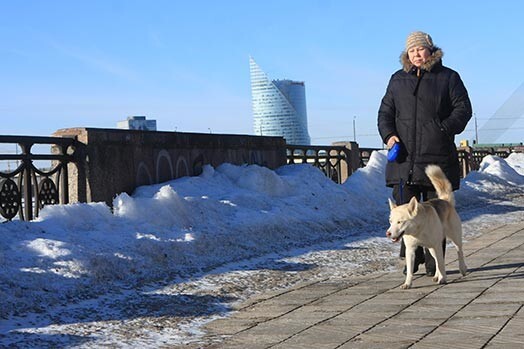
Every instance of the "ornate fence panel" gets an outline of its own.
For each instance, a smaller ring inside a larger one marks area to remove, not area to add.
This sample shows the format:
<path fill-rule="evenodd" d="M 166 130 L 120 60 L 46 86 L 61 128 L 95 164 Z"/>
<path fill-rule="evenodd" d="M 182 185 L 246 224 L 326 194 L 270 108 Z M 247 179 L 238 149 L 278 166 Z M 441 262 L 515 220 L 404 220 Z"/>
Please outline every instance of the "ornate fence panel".
<path fill-rule="evenodd" d="M 352 172 L 350 161 L 350 150 L 343 146 L 313 146 L 291 145 L 287 144 L 287 163 L 289 164 L 308 163 L 320 169 L 328 177 L 337 183 L 342 183 Z"/>
<path fill-rule="evenodd" d="M 350 149 L 340 146 L 311 146 L 287 145 L 287 154 L 288 164 L 297 163 L 309 163 L 321 169 L 325 174 L 336 182 L 341 183 L 352 173 L 352 169 L 350 165 Z M 478 170 L 484 157 L 488 155 L 494 155 L 502 158 L 506 158 L 513 152 L 524 152 L 524 146 L 512 146 L 495 148 L 487 147 L 480 148 L 468 147 L 463 147 L 457 148 L 461 169 L 461 174 L 464 178 L 469 172 Z M 369 161 L 372 151 L 382 150 L 378 148 L 358 148 L 359 163 L 359 167 L 365 167 Z"/>
<path fill-rule="evenodd" d="M 485 147 L 481 148 L 467 147 L 461 147 L 457 149 L 458 153 L 462 171 L 461 176 L 465 177 L 469 172 L 478 170 L 482 161 L 485 156 L 489 155 L 493 155 L 497 156 L 501 158 L 506 158 L 513 152 L 520 152 L 523 150 L 518 147 L 505 147 L 497 148 Z"/>
<path fill-rule="evenodd" d="M 495 148 L 488 147 L 476 148 L 467 146 L 469 147 L 461 147 L 457 148 L 461 170 L 461 176 L 465 177 L 469 172 L 478 170 L 484 157 L 488 155 L 494 155 L 502 158 L 506 158 L 513 152 L 524 152 L 524 147 L 520 146 L 503 147 Z M 360 167 L 366 166 L 369 160 L 371 153 L 376 150 L 381 150 L 377 148 L 359 148 Z"/>
<path fill-rule="evenodd" d="M 71 138 L 16 136 L 0 136 L 0 144 L 16 144 L 20 151 L 15 154 L 0 151 L 0 161 L 12 161 L 16 163 L 15 170 L 0 168 L 0 215 L 7 220 L 11 220 L 18 215 L 21 220 L 31 220 L 38 215 L 40 210 L 46 205 L 61 203 L 68 203 L 68 181 L 67 164 L 74 161 L 74 154 L 76 141 Z M 37 144 L 50 146 L 50 154 L 35 154 L 32 147 Z M 34 161 L 51 161 L 51 168 L 43 169 L 35 167 Z"/>
<path fill-rule="evenodd" d="M 359 158 L 360 160 L 359 167 L 365 167 L 367 164 L 371 156 L 371 153 L 374 151 L 378 151 L 382 149 L 376 148 L 359 148 Z"/>

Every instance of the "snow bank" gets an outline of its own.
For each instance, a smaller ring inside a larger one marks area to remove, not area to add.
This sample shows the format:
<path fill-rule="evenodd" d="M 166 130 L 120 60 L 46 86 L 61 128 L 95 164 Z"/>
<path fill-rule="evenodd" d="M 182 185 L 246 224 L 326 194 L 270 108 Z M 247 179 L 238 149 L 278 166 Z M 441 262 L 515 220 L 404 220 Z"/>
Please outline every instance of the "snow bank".
<path fill-rule="evenodd" d="M 186 177 L 161 184 L 137 188 L 133 195 L 121 194 L 115 197 L 113 211 L 102 203 L 46 206 L 34 222 L 11 222 L 0 225 L 0 319 L 31 312 L 38 312 L 51 305 L 64 304 L 90 298 L 109 291 L 138 286 L 163 279 L 182 280 L 224 264 L 266 254 L 333 240 L 364 229 L 381 235 L 387 222 L 389 189 L 384 184 L 386 157 L 384 151 L 372 153 L 367 167 L 358 170 L 342 185 L 335 184 L 314 167 L 306 164 L 284 166 L 274 171 L 256 165 L 240 166 L 225 164 L 215 168 L 207 165 L 199 177 Z M 503 197 L 505 193 L 523 193 L 523 154 L 513 154 L 506 160 L 487 156 L 478 172 L 472 172 L 462 183 L 462 189 L 456 193 L 459 209 L 486 202 L 478 199 Z"/>

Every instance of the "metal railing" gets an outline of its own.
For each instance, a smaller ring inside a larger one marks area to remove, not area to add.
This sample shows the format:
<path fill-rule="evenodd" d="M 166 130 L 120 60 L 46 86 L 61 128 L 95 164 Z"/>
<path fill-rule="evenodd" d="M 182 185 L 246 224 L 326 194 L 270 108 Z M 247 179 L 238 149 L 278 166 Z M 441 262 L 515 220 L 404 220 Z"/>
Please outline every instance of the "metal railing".
<path fill-rule="evenodd" d="M 461 177 L 464 178 L 469 172 L 478 170 L 484 157 L 488 155 L 494 155 L 503 158 L 507 158 L 512 152 L 524 152 L 524 146 L 491 147 L 471 147 L 458 147 L 457 149 L 461 171 Z M 376 148 L 360 148 L 359 153 L 360 167 L 364 167 L 369 160 L 371 153 L 376 150 L 383 150 Z"/>
<path fill-rule="evenodd" d="M 352 172 L 350 157 L 350 150 L 343 146 L 313 146 L 291 145 L 287 144 L 287 163 L 290 164 L 307 163 L 318 168 L 329 178 L 330 178 L 337 183 L 342 183 Z"/>
<path fill-rule="evenodd" d="M 59 203 L 68 203 L 68 179 L 67 166 L 69 162 L 74 162 L 75 145 L 76 141 L 71 138 L 18 136 L 0 136 L 0 144 L 16 144 L 21 152 L 16 154 L 0 151 L 0 161 L 12 161 L 16 163 L 15 169 L 0 169 L 0 215 L 7 220 L 11 220 L 18 215 L 21 220 L 31 220 L 36 217 L 44 206 Z M 33 154 L 33 145 L 49 145 L 51 154 Z M 37 168 L 33 162 L 46 161 L 51 163 L 51 167 L 47 169 Z"/>
<path fill-rule="evenodd" d="M 65 204 L 69 202 L 69 185 L 68 163 L 78 163 L 77 158 L 82 152 L 81 144 L 73 138 L 59 137 L 5 136 L 0 136 L 0 145 L 15 144 L 17 149 L 16 153 L 0 150 L 0 164 L 7 161 L 7 168 L 0 167 L 0 218 L 11 220 L 18 216 L 22 220 L 31 220 L 36 217 L 44 206 L 59 203 Z M 318 168 L 329 178 L 338 183 L 342 183 L 359 167 L 364 167 L 368 162 L 372 152 L 380 149 L 364 148 L 358 149 L 358 154 L 345 146 L 330 145 L 320 146 L 286 145 L 287 164 L 307 163 Z M 462 169 L 462 177 L 471 171 L 478 169 L 483 158 L 487 155 L 495 155 L 504 158 L 513 152 L 524 151 L 524 147 L 483 148 L 466 147 L 457 149 Z M 50 153 L 44 154 L 37 153 L 36 148 L 49 146 Z M 44 161 L 52 163 L 50 167 L 45 169 L 34 164 Z M 14 171 L 9 165 L 15 162 Z M 81 176 L 81 170 L 76 175 Z"/>
<path fill-rule="evenodd" d="M 299 163 L 308 163 L 320 169 L 330 178 L 338 183 L 342 183 L 353 171 L 351 166 L 350 155 L 351 150 L 342 146 L 313 146 L 287 145 L 287 154 L 288 164 Z M 494 155 L 502 158 L 506 158 L 513 152 L 524 152 L 524 146 L 516 147 L 483 148 L 465 147 L 457 148 L 461 170 L 461 177 L 464 178 L 469 172 L 478 170 L 484 157 L 488 155 Z M 359 148 L 358 167 L 365 167 L 369 161 L 372 151 L 382 150 L 378 148 Z"/>
<path fill-rule="evenodd" d="M 482 161 L 485 156 L 489 155 L 493 155 L 497 156 L 501 158 L 506 158 L 513 152 L 520 152 L 523 150 L 522 147 L 503 147 L 499 148 L 485 147 L 481 148 L 469 147 L 459 147 L 457 149 L 460 163 L 461 167 L 461 176 L 465 177 L 469 172 L 478 170 Z"/>
<path fill-rule="evenodd" d="M 366 166 L 371 156 L 371 154 L 373 151 L 377 151 L 382 149 L 376 148 L 359 148 L 359 167 L 361 167 L 361 168 Z"/>

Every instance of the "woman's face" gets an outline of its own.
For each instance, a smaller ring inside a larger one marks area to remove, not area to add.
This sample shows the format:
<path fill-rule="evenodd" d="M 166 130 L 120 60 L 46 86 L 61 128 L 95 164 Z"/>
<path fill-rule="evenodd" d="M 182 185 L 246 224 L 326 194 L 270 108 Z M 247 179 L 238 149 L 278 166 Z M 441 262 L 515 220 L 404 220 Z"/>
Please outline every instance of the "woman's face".
<path fill-rule="evenodd" d="M 419 46 L 417 47 L 413 47 L 408 50 L 408 57 L 411 63 L 418 68 L 422 66 L 427 60 L 431 54 L 429 49 L 427 47 L 423 46 Z"/>

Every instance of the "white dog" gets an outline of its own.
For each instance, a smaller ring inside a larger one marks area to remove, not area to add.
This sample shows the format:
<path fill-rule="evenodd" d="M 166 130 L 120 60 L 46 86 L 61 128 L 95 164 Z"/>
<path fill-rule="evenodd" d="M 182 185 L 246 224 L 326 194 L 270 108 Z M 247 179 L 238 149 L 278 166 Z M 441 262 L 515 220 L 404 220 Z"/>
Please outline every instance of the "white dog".
<path fill-rule="evenodd" d="M 456 248 L 458 255 L 459 269 L 462 275 L 465 275 L 467 270 L 462 249 L 462 230 L 461 221 L 454 207 L 455 203 L 451 184 L 439 166 L 433 165 L 428 165 L 425 171 L 436 191 L 438 198 L 419 203 L 416 198 L 412 198 L 409 203 L 398 206 L 389 200 L 390 210 L 390 226 L 385 235 L 396 243 L 403 237 L 406 248 L 406 267 L 407 271 L 405 283 L 400 287 L 404 289 L 410 288 L 412 283 L 416 246 L 423 246 L 428 248 L 436 263 L 436 272 L 433 281 L 442 284 L 446 284 L 446 277 L 444 256 L 442 248 L 442 241 L 446 238 L 450 239 Z"/>

